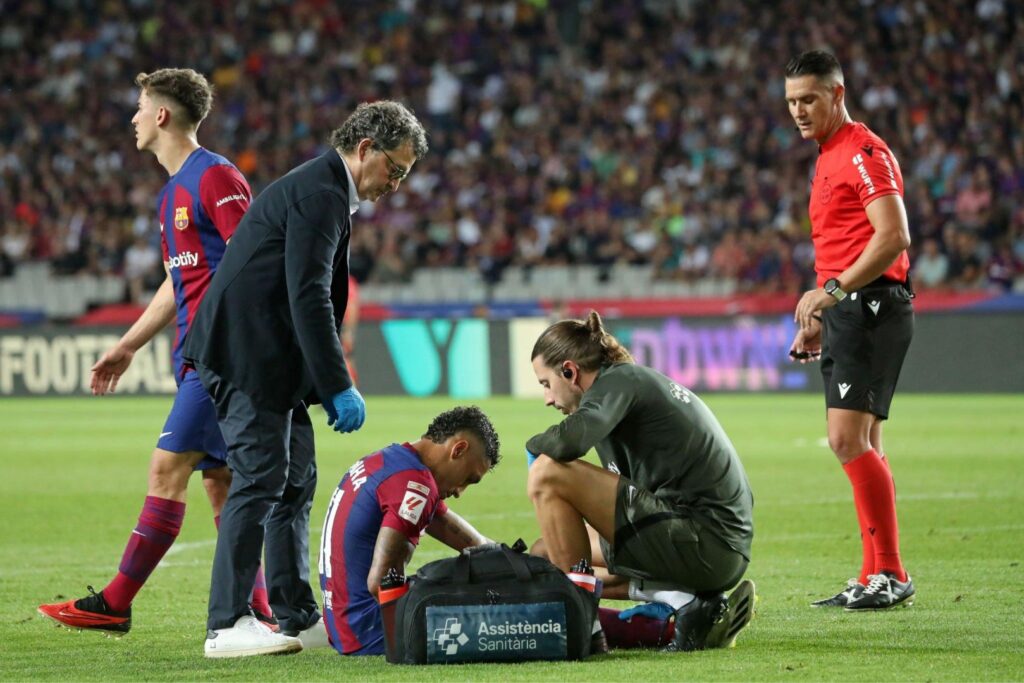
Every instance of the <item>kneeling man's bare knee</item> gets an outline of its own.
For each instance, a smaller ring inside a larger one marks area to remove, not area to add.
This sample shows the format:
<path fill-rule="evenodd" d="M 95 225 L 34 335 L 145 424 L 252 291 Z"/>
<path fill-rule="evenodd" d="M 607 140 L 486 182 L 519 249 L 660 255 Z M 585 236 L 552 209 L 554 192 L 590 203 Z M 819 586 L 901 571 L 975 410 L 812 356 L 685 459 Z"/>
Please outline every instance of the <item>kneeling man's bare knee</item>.
<path fill-rule="evenodd" d="M 528 477 L 527 490 L 529 497 L 534 500 L 546 496 L 558 493 L 567 480 L 570 468 L 566 465 L 558 462 L 545 455 L 541 455 L 530 468 Z"/>

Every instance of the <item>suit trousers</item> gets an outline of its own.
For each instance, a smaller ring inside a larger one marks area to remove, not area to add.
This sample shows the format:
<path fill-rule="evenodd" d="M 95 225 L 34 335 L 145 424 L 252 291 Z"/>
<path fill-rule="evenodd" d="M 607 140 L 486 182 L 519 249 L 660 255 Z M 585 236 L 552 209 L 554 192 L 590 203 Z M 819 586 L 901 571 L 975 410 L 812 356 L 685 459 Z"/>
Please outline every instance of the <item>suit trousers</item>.
<path fill-rule="evenodd" d="M 228 464 L 233 474 L 228 497 L 222 512 L 213 565 L 208 612 L 208 630 L 232 627 L 239 617 L 250 613 L 249 597 L 265 544 L 265 573 L 270 605 L 283 631 L 299 631 L 312 625 L 321 617 L 309 581 L 309 519 L 317 478 L 312 424 L 305 406 L 301 404 L 283 414 L 255 405 L 248 395 L 207 368 L 196 365 L 200 378 L 216 404 L 219 425 L 227 446 Z"/>

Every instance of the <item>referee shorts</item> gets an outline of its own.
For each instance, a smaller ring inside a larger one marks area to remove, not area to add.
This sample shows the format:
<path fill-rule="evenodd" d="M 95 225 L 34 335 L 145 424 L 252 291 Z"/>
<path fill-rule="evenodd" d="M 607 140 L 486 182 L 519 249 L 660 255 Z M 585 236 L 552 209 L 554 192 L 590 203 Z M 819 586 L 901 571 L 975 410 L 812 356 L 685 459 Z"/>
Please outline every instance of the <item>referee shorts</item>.
<path fill-rule="evenodd" d="M 877 281 L 856 292 L 851 293 L 836 305 L 822 311 L 822 344 L 821 367 L 827 407 L 871 413 L 881 419 L 887 419 L 900 372 L 913 335 L 914 317 L 911 292 L 902 284 L 888 281 Z"/>

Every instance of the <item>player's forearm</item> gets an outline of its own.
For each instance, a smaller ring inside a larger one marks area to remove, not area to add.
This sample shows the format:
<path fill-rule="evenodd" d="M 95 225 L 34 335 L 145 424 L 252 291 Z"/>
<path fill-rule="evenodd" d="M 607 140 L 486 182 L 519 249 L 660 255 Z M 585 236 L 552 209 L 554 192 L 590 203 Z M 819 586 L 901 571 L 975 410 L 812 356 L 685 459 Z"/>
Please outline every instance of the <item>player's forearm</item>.
<path fill-rule="evenodd" d="M 120 344 L 134 352 L 150 341 L 157 334 L 174 320 L 176 312 L 172 280 L 168 275 L 141 316 L 121 338 Z"/>
<path fill-rule="evenodd" d="M 389 527 L 383 527 L 380 531 L 376 542 L 370 570 L 367 577 L 367 588 L 375 598 L 378 594 L 381 581 L 388 570 L 394 568 L 404 574 L 406 565 L 411 558 L 414 547 L 405 536 L 394 529 Z"/>
<path fill-rule="evenodd" d="M 426 529 L 427 533 L 434 538 L 457 551 L 491 542 L 478 531 L 466 520 L 449 509 L 444 515 L 436 517 Z"/>
<path fill-rule="evenodd" d="M 878 278 L 888 269 L 905 249 L 900 241 L 885 237 L 876 232 L 858 259 L 838 277 L 843 290 L 849 292 L 856 291 Z"/>

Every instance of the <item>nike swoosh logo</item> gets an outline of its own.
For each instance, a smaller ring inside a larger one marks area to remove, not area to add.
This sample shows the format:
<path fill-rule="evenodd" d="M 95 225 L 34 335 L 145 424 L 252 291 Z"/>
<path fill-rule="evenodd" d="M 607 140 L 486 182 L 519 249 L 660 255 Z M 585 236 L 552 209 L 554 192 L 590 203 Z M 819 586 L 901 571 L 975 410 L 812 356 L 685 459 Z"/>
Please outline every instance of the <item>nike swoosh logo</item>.
<path fill-rule="evenodd" d="M 160 434 L 160 438 L 173 434 L 173 431 L 168 431 L 170 432 L 163 432 Z"/>

